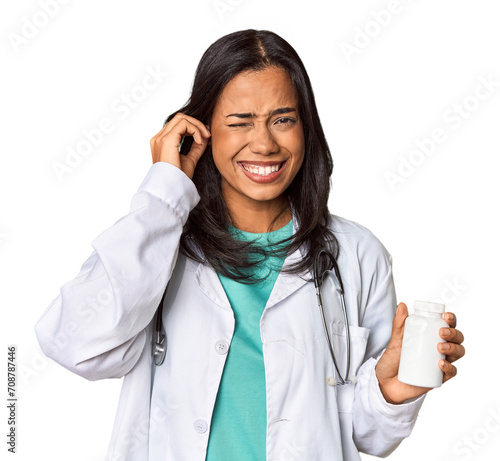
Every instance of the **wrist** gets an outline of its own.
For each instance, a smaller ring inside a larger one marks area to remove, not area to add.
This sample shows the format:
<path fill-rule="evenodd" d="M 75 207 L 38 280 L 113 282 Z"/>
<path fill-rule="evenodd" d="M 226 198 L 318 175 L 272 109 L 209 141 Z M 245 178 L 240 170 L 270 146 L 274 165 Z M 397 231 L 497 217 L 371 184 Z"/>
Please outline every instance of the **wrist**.
<path fill-rule="evenodd" d="M 387 385 L 383 385 L 379 380 L 378 382 L 380 391 L 386 402 L 393 405 L 399 405 L 403 403 L 403 401 L 398 401 L 391 397 L 391 395 L 390 391 L 388 391 Z"/>
<path fill-rule="evenodd" d="M 392 395 L 391 388 L 394 384 L 394 381 L 397 381 L 397 378 L 384 378 L 379 375 L 378 371 L 378 367 L 376 365 L 375 370 L 375 374 L 377 378 L 379 388 L 382 395 L 387 403 L 394 405 L 398 405 L 404 402 L 397 399 Z"/>

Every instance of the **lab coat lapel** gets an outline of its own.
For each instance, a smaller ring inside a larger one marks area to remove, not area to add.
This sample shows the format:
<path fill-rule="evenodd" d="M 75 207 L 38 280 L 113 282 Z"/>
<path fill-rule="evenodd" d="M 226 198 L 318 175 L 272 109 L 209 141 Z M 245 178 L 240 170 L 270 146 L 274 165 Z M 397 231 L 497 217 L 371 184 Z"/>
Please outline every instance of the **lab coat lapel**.
<path fill-rule="evenodd" d="M 221 307 L 227 309 L 232 309 L 224 289 L 216 272 L 211 268 L 200 263 L 195 273 L 195 279 L 201 290 L 215 303 Z M 270 307 L 284 299 L 304 285 L 307 282 L 295 274 L 287 274 L 280 272 L 267 303 L 266 308 Z M 284 265 L 294 263 L 302 259 L 301 250 L 297 250 L 286 258 Z"/>
<path fill-rule="evenodd" d="M 216 272 L 210 267 L 200 263 L 195 274 L 195 279 L 202 291 L 215 303 L 223 308 L 231 310 L 231 306 L 224 289 Z M 280 272 L 267 303 L 265 309 L 271 307 L 284 299 L 308 282 L 297 275 Z M 302 247 L 286 257 L 284 266 L 295 263 L 303 259 L 303 251 Z M 294 234 L 297 230 L 295 216 L 293 220 Z"/>
<path fill-rule="evenodd" d="M 195 280 L 198 284 L 201 290 L 216 304 L 223 308 L 231 310 L 231 306 L 224 289 L 216 272 L 210 267 L 200 263 L 195 273 Z"/>
<path fill-rule="evenodd" d="M 269 308 L 286 298 L 303 286 L 307 281 L 297 275 L 280 272 L 267 303 L 265 309 Z M 301 250 L 299 249 L 286 257 L 283 267 L 289 264 L 295 263 L 303 259 Z"/>
<path fill-rule="evenodd" d="M 280 272 L 267 303 L 265 309 L 269 308 L 281 301 L 296 291 L 306 283 L 306 280 L 297 275 Z M 303 252 L 305 251 L 302 247 L 296 250 L 291 254 L 287 256 L 282 267 L 298 262 L 304 258 Z M 293 217 L 293 234 L 295 235 L 297 231 L 297 219 L 294 212 Z"/>

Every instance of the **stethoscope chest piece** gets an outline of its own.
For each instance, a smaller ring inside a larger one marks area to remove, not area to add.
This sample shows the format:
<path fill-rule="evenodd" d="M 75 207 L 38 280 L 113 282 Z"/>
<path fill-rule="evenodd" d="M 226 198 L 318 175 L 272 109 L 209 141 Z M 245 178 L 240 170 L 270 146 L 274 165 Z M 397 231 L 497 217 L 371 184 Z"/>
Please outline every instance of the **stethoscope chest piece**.
<path fill-rule="evenodd" d="M 156 366 L 160 366 L 164 361 L 166 354 L 166 335 L 163 326 L 162 318 L 163 314 L 163 304 L 166 296 L 168 284 L 164 291 L 156 312 L 155 327 L 155 340 L 152 344 L 152 350 L 153 360 Z"/>
<path fill-rule="evenodd" d="M 164 333 L 160 331 L 156 331 L 156 340 L 152 343 L 153 351 L 153 359 L 156 366 L 160 366 L 163 362 L 165 358 L 166 354 L 166 337 Z"/>

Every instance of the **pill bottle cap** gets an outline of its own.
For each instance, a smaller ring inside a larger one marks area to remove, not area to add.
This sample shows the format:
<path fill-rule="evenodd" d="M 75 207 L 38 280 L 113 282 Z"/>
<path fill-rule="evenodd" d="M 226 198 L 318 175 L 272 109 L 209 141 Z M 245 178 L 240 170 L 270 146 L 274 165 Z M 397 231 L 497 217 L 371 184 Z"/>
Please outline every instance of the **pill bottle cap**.
<path fill-rule="evenodd" d="M 415 301 L 414 305 L 414 309 L 428 312 L 441 314 L 445 312 L 445 306 L 444 304 L 422 301 Z"/>

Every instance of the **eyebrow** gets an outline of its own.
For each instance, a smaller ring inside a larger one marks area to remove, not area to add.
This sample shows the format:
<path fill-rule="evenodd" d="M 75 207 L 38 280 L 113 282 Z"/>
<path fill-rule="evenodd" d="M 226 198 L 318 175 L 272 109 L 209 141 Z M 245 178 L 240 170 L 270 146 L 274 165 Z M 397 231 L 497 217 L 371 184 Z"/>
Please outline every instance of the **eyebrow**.
<path fill-rule="evenodd" d="M 291 107 L 282 107 L 284 108 L 279 108 L 274 110 L 270 113 L 271 117 L 273 115 L 286 114 L 284 113 L 296 112 L 296 109 Z M 256 115 L 252 113 L 236 113 L 232 114 L 226 115 L 226 118 L 229 117 L 245 118 L 249 118 L 256 117 Z"/>

